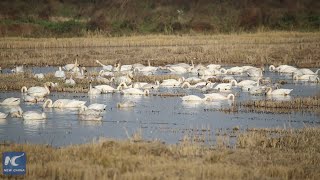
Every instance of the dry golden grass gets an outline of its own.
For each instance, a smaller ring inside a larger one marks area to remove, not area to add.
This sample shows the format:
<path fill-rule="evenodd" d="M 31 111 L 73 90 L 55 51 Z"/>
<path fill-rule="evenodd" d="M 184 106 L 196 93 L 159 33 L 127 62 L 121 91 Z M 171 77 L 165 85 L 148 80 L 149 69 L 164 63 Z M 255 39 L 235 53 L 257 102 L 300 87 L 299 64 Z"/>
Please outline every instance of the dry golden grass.
<path fill-rule="evenodd" d="M 295 65 L 299 67 L 320 67 L 320 32 L 311 33 L 291 32 L 262 32 L 253 34 L 247 33 L 240 34 L 218 35 L 172 36 L 157 35 L 141 36 L 119 37 L 97 37 L 75 38 L 39 38 L 35 39 L 29 38 L 0 38 L 0 66 L 5 67 L 11 67 L 18 64 L 36 65 L 37 66 L 52 65 L 56 66 L 74 62 L 77 57 L 83 66 L 99 66 L 94 62 L 97 59 L 106 64 L 114 64 L 119 61 L 123 64 L 127 64 L 140 63 L 147 64 L 147 60 L 151 60 L 151 65 L 162 65 L 172 63 L 184 62 L 190 63 L 192 59 L 195 63 L 213 63 L 238 65 L 249 64 L 258 66 L 268 64 L 286 64 Z"/>
<path fill-rule="evenodd" d="M 59 148 L 42 145 L 20 144 L 14 144 L 0 145 L 0 152 L 11 151 L 25 151 L 27 154 L 27 172 L 26 179 L 320 179 L 320 145 L 319 140 L 320 128 L 304 128 L 299 130 L 295 129 L 251 129 L 244 133 L 237 133 L 237 141 L 235 145 L 230 147 L 229 138 L 221 136 L 217 137 L 217 143 L 213 146 L 204 146 L 198 143 L 190 142 L 188 138 L 184 139 L 179 145 L 167 145 L 156 141 L 152 142 L 140 141 L 141 137 L 138 134 L 138 140 L 133 139 L 121 141 L 111 140 L 103 140 L 89 144 L 79 145 L 75 145 Z M 6 176 L 0 175 L 0 178 L 7 178 Z"/>

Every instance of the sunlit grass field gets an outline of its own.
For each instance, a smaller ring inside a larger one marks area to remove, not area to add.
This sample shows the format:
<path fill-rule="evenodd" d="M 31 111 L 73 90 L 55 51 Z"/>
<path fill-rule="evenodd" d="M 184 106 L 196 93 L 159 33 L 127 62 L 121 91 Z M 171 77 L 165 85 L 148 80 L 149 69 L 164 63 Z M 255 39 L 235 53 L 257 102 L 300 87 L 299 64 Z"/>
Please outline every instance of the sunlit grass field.
<path fill-rule="evenodd" d="M 88 66 L 99 66 L 94 60 L 99 60 L 104 63 L 113 65 L 118 62 L 125 64 L 141 63 L 146 64 L 149 59 L 152 65 L 162 65 L 181 62 L 191 63 L 191 59 L 195 63 L 214 63 L 226 65 L 240 65 L 249 64 L 257 66 L 262 66 L 268 64 L 288 64 L 300 67 L 320 67 L 320 32 L 284 32 L 269 32 L 207 35 L 166 35 L 127 36 L 121 37 L 115 37 L 91 36 L 80 38 L 0 38 L 0 64 L 2 68 L 16 65 L 53 66 L 59 66 L 74 62 L 77 57 L 81 65 Z"/>

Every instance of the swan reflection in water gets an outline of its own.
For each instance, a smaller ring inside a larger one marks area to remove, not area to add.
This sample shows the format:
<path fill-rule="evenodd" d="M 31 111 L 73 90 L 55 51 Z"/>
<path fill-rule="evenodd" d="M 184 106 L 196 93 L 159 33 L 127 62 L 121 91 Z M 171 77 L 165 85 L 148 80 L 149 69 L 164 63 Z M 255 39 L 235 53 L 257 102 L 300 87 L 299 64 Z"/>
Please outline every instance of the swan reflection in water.
<path fill-rule="evenodd" d="M 7 120 L 5 119 L 1 119 L 0 117 L 0 125 L 6 125 L 7 124 Z"/>
<path fill-rule="evenodd" d="M 39 129 L 45 129 L 46 121 L 45 119 L 41 120 L 24 120 L 23 123 L 27 130 L 28 129 L 29 129 L 37 131 Z"/>
<path fill-rule="evenodd" d="M 277 95 L 271 95 L 273 96 L 268 96 L 265 98 L 269 100 L 284 101 L 290 101 L 292 99 L 290 95 L 285 96 Z"/>
<path fill-rule="evenodd" d="M 102 126 L 103 122 L 103 121 L 88 120 L 83 120 L 79 119 L 79 124 L 83 126 Z"/>

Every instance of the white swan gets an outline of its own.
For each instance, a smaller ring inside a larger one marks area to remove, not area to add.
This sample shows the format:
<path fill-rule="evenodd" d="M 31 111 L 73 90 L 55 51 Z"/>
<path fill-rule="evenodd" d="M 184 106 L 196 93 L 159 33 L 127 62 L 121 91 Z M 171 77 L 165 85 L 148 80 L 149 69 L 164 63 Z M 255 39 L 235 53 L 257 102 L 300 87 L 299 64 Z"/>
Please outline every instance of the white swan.
<path fill-rule="evenodd" d="M 293 73 L 297 71 L 298 71 L 298 69 L 292 66 L 288 65 L 281 65 L 276 68 L 274 65 L 270 65 L 269 67 L 269 71 L 274 71 L 282 73 Z"/>
<path fill-rule="evenodd" d="M 20 106 L 17 106 L 10 108 L 10 114 L 12 118 L 21 118 L 23 113 L 23 111 Z"/>
<path fill-rule="evenodd" d="M 123 90 L 119 93 L 123 94 L 128 95 L 149 95 L 149 90 L 145 90 L 143 91 L 139 89 L 133 88 L 129 88 L 124 90 Z"/>
<path fill-rule="evenodd" d="M 310 82 L 314 82 L 319 83 L 320 82 L 320 78 L 317 76 L 310 76 L 308 81 Z"/>
<path fill-rule="evenodd" d="M 132 84 L 132 88 L 138 88 L 138 89 L 143 87 L 144 86 L 148 84 L 147 82 L 135 82 Z"/>
<path fill-rule="evenodd" d="M 232 84 L 239 87 L 250 86 L 256 85 L 258 86 L 260 85 L 260 81 L 261 79 L 260 77 L 257 81 L 251 80 L 243 80 L 239 82 L 238 82 L 234 80 L 231 81 Z"/>
<path fill-rule="evenodd" d="M 163 80 L 163 81 L 160 85 L 160 86 L 165 87 L 175 87 L 180 85 L 184 80 L 183 76 L 182 78 L 177 79 L 179 80 L 173 79 L 169 79 Z"/>
<path fill-rule="evenodd" d="M 23 97 L 24 101 L 25 102 L 34 103 L 38 103 L 36 102 L 38 101 L 36 97 L 28 95 L 26 95 Z"/>
<path fill-rule="evenodd" d="M 229 82 L 233 81 L 234 82 L 235 81 L 236 83 L 236 81 L 234 77 L 229 75 L 230 76 L 226 76 L 221 79 L 222 82 Z M 234 85 L 235 85 L 235 84 L 234 83 Z"/>
<path fill-rule="evenodd" d="M 59 70 L 55 72 L 54 76 L 58 78 L 60 78 L 65 79 L 66 75 L 65 77 L 65 72 L 63 71 L 61 67 L 59 67 Z"/>
<path fill-rule="evenodd" d="M 211 64 L 207 65 L 207 68 L 210 69 L 220 69 L 221 67 L 221 65 L 217 64 Z"/>
<path fill-rule="evenodd" d="M 35 74 L 34 77 L 40 79 L 44 79 L 44 74 L 42 73 L 37 73 L 39 74 Z"/>
<path fill-rule="evenodd" d="M 94 86 L 94 88 L 100 90 L 102 94 L 103 93 L 111 93 L 115 91 L 116 89 L 108 85 L 96 85 L 98 86 Z M 120 89 L 119 87 L 118 91 Z"/>
<path fill-rule="evenodd" d="M 207 69 L 206 67 L 201 64 L 199 64 L 190 69 L 189 73 L 194 74 L 198 74 L 198 72 L 202 70 Z"/>
<path fill-rule="evenodd" d="M 290 94 L 293 89 L 278 89 L 272 90 L 272 88 L 270 87 L 267 88 L 267 93 L 265 94 L 270 95 L 283 95 L 285 96 Z"/>
<path fill-rule="evenodd" d="M 101 90 L 97 89 L 92 87 L 91 82 L 90 84 L 88 94 L 91 95 L 97 95 L 102 93 Z"/>
<path fill-rule="evenodd" d="M 29 95 L 36 97 L 43 97 L 49 94 L 50 94 L 50 90 L 49 89 L 45 84 L 44 87 L 37 86 L 33 87 L 30 87 L 28 90 L 26 86 L 24 86 L 21 88 L 21 92 L 23 93 L 27 93 Z"/>
<path fill-rule="evenodd" d="M 248 76 L 251 77 L 263 77 L 263 72 L 261 68 L 251 68 L 247 70 L 246 71 Z"/>
<path fill-rule="evenodd" d="M 73 74 L 76 79 L 84 79 L 86 77 L 84 73 L 87 72 L 86 68 L 85 67 L 81 67 L 79 71 L 74 72 Z"/>
<path fill-rule="evenodd" d="M 9 115 L 1 112 L 0 113 L 0 119 L 7 119 L 5 118 Z"/>
<path fill-rule="evenodd" d="M 312 70 L 305 68 L 301 68 L 303 69 L 299 69 L 297 73 L 296 71 L 295 73 L 303 75 L 317 75 L 319 73 L 320 69 L 317 69 L 316 72 L 313 72 Z"/>
<path fill-rule="evenodd" d="M 123 83 L 130 84 L 132 81 L 132 75 L 130 74 L 128 74 L 124 76 L 120 76 L 115 78 L 114 79 L 115 84 L 119 84 L 125 82 Z"/>
<path fill-rule="evenodd" d="M 45 113 L 41 113 L 34 111 L 26 111 L 28 112 L 24 112 L 23 115 L 22 114 L 24 120 L 40 120 L 45 119 L 47 118 Z"/>
<path fill-rule="evenodd" d="M 103 70 L 108 71 L 112 71 L 114 67 L 111 65 L 106 65 L 102 64 L 99 60 L 96 60 L 97 63 L 102 66 Z"/>
<path fill-rule="evenodd" d="M 185 68 L 180 66 L 173 66 L 175 65 L 168 67 L 166 68 L 172 72 L 172 73 L 177 74 L 183 74 L 188 72 L 188 69 Z"/>
<path fill-rule="evenodd" d="M 45 84 L 50 87 L 58 87 L 60 85 L 56 82 L 57 83 L 50 82 L 46 82 Z"/>
<path fill-rule="evenodd" d="M 172 65 L 168 65 L 169 67 L 172 66 L 178 66 L 182 67 L 186 69 L 189 69 L 190 67 L 194 67 L 194 64 L 192 59 L 191 61 L 191 65 L 190 65 L 186 63 L 180 63 Z"/>
<path fill-rule="evenodd" d="M 56 100 L 53 104 L 51 99 L 48 99 L 44 102 L 43 107 L 44 108 L 48 107 L 59 108 L 79 108 L 84 105 L 85 105 L 86 101 L 82 101 L 74 99 L 60 99 Z"/>
<path fill-rule="evenodd" d="M 134 72 L 141 72 L 143 74 L 153 73 L 158 70 L 158 67 L 155 67 L 150 65 L 150 61 L 148 59 L 148 66 L 141 66 L 139 67 L 135 66 L 134 68 Z"/>
<path fill-rule="evenodd" d="M 88 109 L 99 111 L 104 111 L 107 106 L 108 105 L 95 103 L 90 105 L 89 104 Z"/>
<path fill-rule="evenodd" d="M 248 90 L 251 95 L 261 95 L 266 93 L 266 88 L 268 87 L 264 86 L 253 86 L 248 89 Z"/>
<path fill-rule="evenodd" d="M 242 74 L 244 70 L 242 69 L 244 68 L 240 67 L 236 66 L 237 67 L 232 67 L 226 70 L 226 73 L 229 74 Z"/>
<path fill-rule="evenodd" d="M 115 66 L 114 71 L 118 71 L 119 72 L 124 71 L 128 71 L 132 70 L 132 65 L 121 65 L 121 63 L 118 63 L 116 67 Z"/>
<path fill-rule="evenodd" d="M 179 87 L 184 88 L 186 87 L 190 89 L 190 88 L 194 89 L 198 88 L 202 88 L 205 87 L 208 83 L 212 83 L 209 81 L 207 82 L 200 82 L 193 85 L 192 85 L 188 82 L 181 83 L 183 84 Z"/>
<path fill-rule="evenodd" d="M 198 96 L 194 95 L 189 95 L 181 97 L 182 101 L 208 101 L 209 99 L 209 97 L 206 97 L 202 98 Z"/>
<path fill-rule="evenodd" d="M 99 116 L 101 113 L 102 112 L 97 110 L 91 109 L 87 109 L 89 108 L 85 106 L 81 106 L 79 109 L 79 114 L 82 115 L 95 115 Z"/>
<path fill-rule="evenodd" d="M 55 108 L 62 107 L 62 104 L 69 102 L 69 100 L 67 99 L 60 99 L 56 100 L 53 104 L 53 101 L 51 99 L 47 99 L 44 103 L 42 107 L 45 108 L 47 107 L 52 108 L 52 107 Z"/>
<path fill-rule="evenodd" d="M 298 80 L 309 81 L 311 79 L 315 79 L 319 76 L 315 75 L 305 75 L 297 76 L 299 75 L 294 75 L 293 78 L 294 80 Z"/>
<path fill-rule="evenodd" d="M 282 72 L 280 71 L 286 68 L 290 67 L 290 68 L 294 66 L 284 65 L 280 65 L 277 67 L 273 66 L 275 65 L 270 65 L 269 67 L 269 71 L 274 72 L 274 71 L 277 72 Z"/>
<path fill-rule="evenodd" d="M 63 69 L 65 69 L 67 71 L 71 71 L 79 66 L 77 58 L 76 59 L 74 64 L 68 64 L 63 67 Z"/>
<path fill-rule="evenodd" d="M 219 93 L 212 93 L 208 94 L 204 94 L 204 96 L 209 98 L 211 100 L 225 100 L 230 99 L 234 101 L 235 97 L 234 94 L 229 94 L 226 96 L 223 95 Z"/>
<path fill-rule="evenodd" d="M 132 101 L 124 101 L 126 102 L 118 103 L 117 102 L 117 107 L 120 108 L 128 108 L 136 106 L 134 105 L 136 104 Z"/>
<path fill-rule="evenodd" d="M 147 84 L 142 86 L 141 88 L 144 89 L 158 89 L 160 85 L 159 81 L 156 81 L 155 84 Z"/>
<path fill-rule="evenodd" d="M 213 88 L 215 84 L 215 83 L 210 82 L 212 81 L 207 81 L 205 86 L 201 88 L 201 91 L 205 92 L 206 91 Z"/>
<path fill-rule="evenodd" d="M 198 71 L 198 76 L 210 76 L 216 74 L 212 72 L 214 71 L 207 69 L 201 69 L 199 70 Z"/>
<path fill-rule="evenodd" d="M 187 78 L 183 81 L 187 82 L 192 83 L 197 83 L 202 81 L 203 80 L 197 77 L 188 77 L 190 78 Z"/>
<path fill-rule="evenodd" d="M 99 72 L 99 76 L 106 77 L 114 77 L 114 73 L 109 71 L 102 70 Z"/>
<path fill-rule="evenodd" d="M 16 66 L 13 70 L 12 68 L 11 72 L 16 73 L 23 73 L 24 72 L 24 68 L 23 65 L 21 66 Z"/>
<path fill-rule="evenodd" d="M 1 102 L 0 101 L 0 105 L 9 106 L 16 106 L 20 104 L 20 98 L 19 98 L 9 97 L 11 98 L 7 98 Z"/>
<path fill-rule="evenodd" d="M 230 91 L 233 85 L 233 83 L 229 82 L 231 83 L 221 83 L 215 86 L 213 89 L 223 92 L 224 91 L 228 92 L 229 91 Z"/>
<path fill-rule="evenodd" d="M 74 81 L 71 75 L 69 79 L 66 79 L 65 84 L 72 86 L 74 86 L 76 84 L 75 79 Z"/>

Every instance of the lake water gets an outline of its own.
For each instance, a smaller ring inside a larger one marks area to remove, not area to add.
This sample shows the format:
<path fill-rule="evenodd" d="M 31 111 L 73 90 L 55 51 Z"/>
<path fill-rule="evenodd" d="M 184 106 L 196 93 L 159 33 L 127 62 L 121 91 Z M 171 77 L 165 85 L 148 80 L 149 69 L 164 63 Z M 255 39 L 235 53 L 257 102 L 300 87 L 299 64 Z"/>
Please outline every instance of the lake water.
<path fill-rule="evenodd" d="M 8 117 L 4 120 L 0 120 L 0 142 L 7 141 L 21 143 L 29 142 L 27 143 L 49 144 L 55 146 L 60 146 L 90 142 L 101 137 L 117 139 L 126 139 L 134 133 L 141 130 L 143 138 L 149 140 L 158 139 L 167 143 L 176 143 L 187 135 L 196 135 L 200 133 L 205 135 L 211 142 L 215 142 L 214 135 L 221 131 L 227 131 L 237 126 L 242 130 L 249 128 L 259 128 L 288 127 L 299 128 L 309 125 L 313 126 L 320 123 L 320 116 L 312 112 L 308 113 L 293 112 L 285 114 L 249 112 L 226 113 L 218 109 L 229 107 L 233 102 L 227 100 L 223 101 L 197 104 L 193 103 L 183 103 L 180 97 L 140 96 L 135 96 L 115 94 L 104 94 L 93 96 L 89 96 L 85 93 L 62 93 L 52 92 L 48 97 L 53 100 L 63 98 L 84 100 L 87 101 L 87 105 L 94 103 L 102 103 L 107 105 L 107 109 L 103 114 L 103 120 L 98 122 L 92 121 L 83 121 L 79 119 L 77 110 L 73 109 L 57 109 L 47 108 L 43 110 L 47 115 L 47 119 L 42 121 L 25 121 L 20 118 L 14 118 Z M 282 88 L 292 88 L 291 97 L 286 97 L 285 100 L 289 100 L 293 97 L 304 96 L 312 96 L 320 93 L 320 84 L 313 83 L 293 82 L 289 76 L 266 72 L 265 76 L 270 77 L 275 81 L 282 79 L 289 83 L 283 85 Z M 237 93 L 237 103 L 251 99 L 265 99 L 265 96 L 253 96 L 234 88 L 232 91 Z M 31 110 L 42 111 L 42 103 L 32 104 L 23 103 L 19 106 L 25 111 Z M 117 109 L 116 104 L 125 100 L 130 100 L 136 102 L 136 106 L 132 108 L 122 109 Z M 166 91 L 175 92 L 183 92 L 189 94 L 201 95 L 200 91 L 175 88 L 176 89 L 165 89 L 160 89 L 161 93 Z M 21 97 L 21 92 L 0 92 L 0 101 L 8 97 Z M 37 68 L 31 70 L 35 73 L 54 72 L 56 68 L 49 67 L 47 68 Z M 0 106 L 0 112 L 9 112 L 11 107 Z M 99 68 L 91 68 L 90 71 L 95 70 L 99 70 Z M 237 79 L 243 78 L 238 75 Z M 159 93 L 155 90 L 154 94 Z"/>

